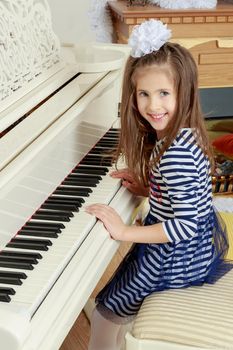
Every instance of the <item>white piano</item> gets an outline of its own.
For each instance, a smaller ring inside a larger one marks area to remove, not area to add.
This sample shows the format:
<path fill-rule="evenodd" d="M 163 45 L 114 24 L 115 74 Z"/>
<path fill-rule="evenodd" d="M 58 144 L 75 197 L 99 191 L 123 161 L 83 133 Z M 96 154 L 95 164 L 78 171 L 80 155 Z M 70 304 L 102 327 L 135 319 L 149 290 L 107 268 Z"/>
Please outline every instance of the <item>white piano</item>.
<path fill-rule="evenodd" d="M 49 8 L 45 0 L 28 0 L 24 2 L 10 1 L 0 1 L 1 16 L 0 21 L 4 34 L 0 40 L 1 89 L 0 120 L 0 349 L 5 350 L 43 350 L 58 349 L 78 316 L 118 247 L 119 243 L 111 239 L 102 224 L 86 213 L 83 208 L 89 203 L 98 202 L 109 203 L 120 213 L 125 221 L 129 222 L 136 202 L 135 198 L 121 186 L 119 181 L 110 177 L 108 172 L 113 166 L 107 157 L 102 157 L 117 142 L 118 128 L 117 118 L 122 68 L 124 64 L 125 54 L 121 46 L 92 45 L 88 47 L 71 46 L 60 48 L 58 40 L 52 30 Z"/>

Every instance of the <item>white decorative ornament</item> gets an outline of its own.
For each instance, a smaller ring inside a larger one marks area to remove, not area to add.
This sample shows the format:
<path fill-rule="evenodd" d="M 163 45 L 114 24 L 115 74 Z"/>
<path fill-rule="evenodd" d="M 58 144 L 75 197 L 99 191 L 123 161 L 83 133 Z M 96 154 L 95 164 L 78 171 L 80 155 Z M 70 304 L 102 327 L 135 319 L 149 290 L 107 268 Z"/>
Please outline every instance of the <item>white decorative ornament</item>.
<path fill-rule="evenodd" d="M 113 29 L 112 20 L 110 14 L 109 8 L 107 6 L 107 0 L 91 0 L 91 2 L 89 12 L 91 28 L 95 34 L 96 40 L 96 41 L 101 42 L 112 42 Z"/>
<path fill-rule="evenodd" d="M 167 25 L 158 20 L 152 19 L 144 22 L 140 25 L 135 26 L 132 32 L 128 42 L 129 46 L 131 46 L 132 50 L 131 52 L 131 56 L 137 58 L 153 52 L 153 51 L 157 51 L 168 41 L 171 36 L 171 30 L 167 28 Z"/>
<path fill-rule="evenodd" d="M 217 3 L 217 0 L 150 0 L 151 3 L 159 6 L 162 8 L 175 9 L 179 9 L 198 8 L 212 8 L 216 7 Z"/>
<path fill-rule="evenodd" d="M 46 0 L 0 0 L 0 92 L 0 99 L 1 101 L 12 95 L 15 91 L 20 89 L 38 77 L 42 73 L 47 71 L 61 61 L 60 56 L 60 44 L 52 29 L 52 25 L 49 7 Z"/>
<path fill-rule="evenodd" d="M 198 8 L 215 8 L 217 5 L 217 0 L 193 0 L 193 7 Z"/>

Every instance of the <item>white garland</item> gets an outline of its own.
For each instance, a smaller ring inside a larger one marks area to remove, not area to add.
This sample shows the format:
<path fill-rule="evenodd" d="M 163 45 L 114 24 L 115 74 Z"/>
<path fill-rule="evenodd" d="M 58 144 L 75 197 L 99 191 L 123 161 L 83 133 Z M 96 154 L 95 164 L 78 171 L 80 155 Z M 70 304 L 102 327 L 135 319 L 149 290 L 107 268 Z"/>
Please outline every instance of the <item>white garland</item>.
<path fill-rule="evenodd" d="M 128 43 L 132 48 L 131 55 L 133 57 L 140 57 L 153 52 L 159 50 L 162 45 L 171 37 L 171 30 L 167 28 L 167 24 L 164 24 L 158 20 L 152 19 L 144 22 L 140 25 L 135 26 L 130 36 Z"/>
<path fill-rule="evenodd" d="M 109 0 L 91 0 L 90 8 L 89 11 L 91 28 L 94 33 L 95 33 L 96 41 L 101 42 L 112 42 L 113 28 L 112 22 L 108 7 L 107 6 L 107 1 Z"/>
<path fill-rule="evenodd" d="M 163 8 L 174 9 L 179 9 L 198 8 L 212 8 L 216 7 L 217 3 L 217 0 L 150 0 L 150 3 L 157 5 Z"/>

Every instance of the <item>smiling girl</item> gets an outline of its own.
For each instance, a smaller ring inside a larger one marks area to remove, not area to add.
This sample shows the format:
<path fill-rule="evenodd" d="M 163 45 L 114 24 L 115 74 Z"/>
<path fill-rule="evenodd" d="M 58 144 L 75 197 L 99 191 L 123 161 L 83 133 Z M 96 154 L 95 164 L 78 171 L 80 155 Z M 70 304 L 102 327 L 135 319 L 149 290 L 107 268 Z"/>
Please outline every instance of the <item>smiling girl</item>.
<path fill-rule="evenodd" d="M 127 226 L 112 207 L 101 204 L 87 206 L 86 211 L 101 220 L 108 231 L 112 239 L 136 243 L 125 258 L 114 276 L 96 298 L 97 305 L 93 315 L 89 350 L 119 349 L 124 336 L 123 325 L 131 321 L 139 309 L 144 298 L 154 292 L 172 288 L 181 288 L 204 283 L 211 280 L 223 258 L 228 246 L 225 234 L 218 221 L 212 205 L 211 164 L 211 152 L 199 100 L 197 67 L 189 51 L 177 44 L 168 42 L 170 31 L 161 21 L 150 20 L 135 28 L 129 42 L 132 47 L 132 52 L 126 64 L 123 86 L 121 114 L 121 132 L 117 155 L 123 155 L 126 161 L 127 169 L 116 171 L 111 176 L 122 179 L 122 185 L 135 194 L 148 196 L 150 207 L 143 226 Z"/>

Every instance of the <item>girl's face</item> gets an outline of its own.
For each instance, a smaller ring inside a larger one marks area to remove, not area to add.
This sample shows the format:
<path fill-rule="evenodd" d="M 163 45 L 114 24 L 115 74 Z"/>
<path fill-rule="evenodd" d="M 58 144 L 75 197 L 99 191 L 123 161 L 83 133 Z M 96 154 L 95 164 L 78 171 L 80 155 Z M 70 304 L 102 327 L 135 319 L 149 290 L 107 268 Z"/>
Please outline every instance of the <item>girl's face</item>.
<path fill-rule="evenodd" d="M 165 70 L 160 68 L 161 67 L 153 66 L 142 69 L 137 72 L 136 79 L 136 94 L 137 106 L 141 116 L 147 120 L 156 132 L 158 140 L 166 136 L 165 130 L 168 124 L 174 116 L 176 105 L 176 96 L 173 79 L 169 75 Z"/>

